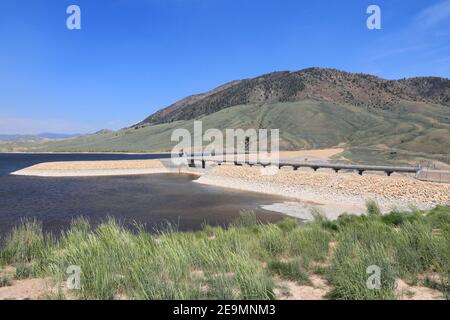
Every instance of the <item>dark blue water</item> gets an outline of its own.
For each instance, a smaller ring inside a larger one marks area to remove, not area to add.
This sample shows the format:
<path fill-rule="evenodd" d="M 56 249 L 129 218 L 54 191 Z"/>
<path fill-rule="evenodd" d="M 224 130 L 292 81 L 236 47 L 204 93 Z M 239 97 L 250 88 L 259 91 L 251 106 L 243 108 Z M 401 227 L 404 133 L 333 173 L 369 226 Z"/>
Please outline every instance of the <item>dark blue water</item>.
<path fill-rule="evenodd" d="M 169 155 L 84 154 L 0 154 L 0 236 L 4 236 L 8 232 L 24 218 L 33 218 L 42 222 L 44 229 L 57 234 L 68 227 L 73 218 L 83 216 L 95 224 L 104 220 L 109 216 L 117 218 L 126 225 L 131 225 L 134 221 L 145 224 L 149 232 L 169 223 L 177 227 L 179 231 L 199 230 L 204 223 L 212 225 L 226 225 L 237 217 L 242 209 L 254 210 L 262 221 L 278 221 L 282 215 L 262 209 L 259 206 L 281 201 L 279 197 L 270 196 L 202 185 L 194 182 L 195 177 L 190 175 L 162 174 L 131 176 L 91 177 L 31 177 L 10 175 L 9 173 L 38 163 L 56 161 L 146 159 L 166 157 Z"/>

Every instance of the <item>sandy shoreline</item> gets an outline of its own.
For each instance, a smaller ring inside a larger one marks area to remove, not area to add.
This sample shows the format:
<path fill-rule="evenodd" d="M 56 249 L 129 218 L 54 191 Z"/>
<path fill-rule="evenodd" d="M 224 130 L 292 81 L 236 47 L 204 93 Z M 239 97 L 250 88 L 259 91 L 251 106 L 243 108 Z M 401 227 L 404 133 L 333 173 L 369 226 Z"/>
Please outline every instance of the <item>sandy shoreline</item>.
<path fill-rule="evenodd" d="M 150 169 L 124 169 L 90 170 L 68 170 L 64 171 L 48 170 L 29 170 L 25 171 L 19 170 L 11 174 L 15 175 L 30 176 L 45 177 L 83 177 L 106 176 L 113 176 L 136 175 L 142 175 L 160 173 L 170 173 L 171 171 L 167 169 Z"/>
<path fill-rule="evenodd" d="M 78 161 L 56 162 L 50 162 L 37 164 L 32 166 L 12 173 L 14 175 L 57 177 L 71 177 L 94 176 L 134 175 L 158 173 L 165 173 L 172 172 L 159 160 L 152 160 L 131 160 L 97 161 Z"/>

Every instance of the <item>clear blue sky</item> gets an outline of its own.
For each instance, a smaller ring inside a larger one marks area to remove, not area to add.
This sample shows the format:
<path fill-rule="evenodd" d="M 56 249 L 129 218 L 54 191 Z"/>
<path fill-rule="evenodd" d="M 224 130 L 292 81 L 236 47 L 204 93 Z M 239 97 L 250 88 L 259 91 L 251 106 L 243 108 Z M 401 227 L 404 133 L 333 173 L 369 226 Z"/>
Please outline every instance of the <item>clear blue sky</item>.
<path fill-rule="evenodd" d="M 363 0 L 325 1 L 274 0 L 2 0 L 0 8 L 0 133 L 77 132 L 86 133 L 104 128 L 117 129 L 138 122 L 155 111 L 185 96 L 206 91 L 231 80 L 255 76 L 278 70 L 296 70 L 311 66 L 339 68 L 348 71 L 369 73 L 388 78 L 396 78 L 427 75 L 450 77 L 450 0 L 368 1 Z M 366 10 L 369 4 L 378 4 L 382 11 L 382 30 L 368 30 L 366 26 Z M 66 27 L 66 8 L 73 3 L 81 7 L 82 30 L 69 31 Z"/>

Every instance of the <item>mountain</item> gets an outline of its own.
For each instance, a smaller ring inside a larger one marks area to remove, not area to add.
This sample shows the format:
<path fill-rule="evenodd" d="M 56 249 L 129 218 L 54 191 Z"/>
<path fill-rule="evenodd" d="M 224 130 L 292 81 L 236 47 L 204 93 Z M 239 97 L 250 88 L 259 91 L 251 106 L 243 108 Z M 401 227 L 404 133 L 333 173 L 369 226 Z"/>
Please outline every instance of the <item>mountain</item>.
<path fill-rule="evenodd" d="M 35 135 L 13 134 L 5 135 L 7 134 L 0 134 L 0 141 L 34 141 L 46 139 L 65 139 L 78 137 L 81 135 L 79 134 L 68 134 L 48 133 L 42 133 Z"/>
<path fill-rule="evenodd" d="M 30 140 L 36 140 L 39 138 L 33 135 L 24 135 L 6 134 L 0 134 L 0 141 L 9 141 Z"/>
<path fill-rule="evenodd" d="M 51 133 L 41 133 L 37 135 L 39 138 L 46 139 L 66 139 L 79 137 L 82 134 L 69 134 Z"/>
<path fill-rule="evenodd" d="M 388 80 L 365 74 L 354 74 L 331 69 L 310 68 L 294 72 L 287 71 L 270 73 L 253 79 L 234 81 L 206 93 L 185 98 L 153 114 L 138 125 L 166 123 L 178 120 L 188 120 L 216 112 L 225 108 L 238 105 L 253 104 L 261 104 L 279 102 L 295 102 L 310 99 L 385 109 L 392 107 L 403 101 L 408 101 L 450 105 L 450 80 L 441 78 L 429 77 L 394 80 Z"/>
<path fill-rule="evenodd" d="M 204 131 L 209 128 L 224 130 L 228 128 L 280 128 L 280 147 L 285 150 L 290 150 L 339 146 L 346 148 L 340 160 L 376 163 L 412 163 L 424 160 L 440 165 L 450 164 L 450 79 L 434 77 L 422 77 L 394 80 L 388 80 L 365 74 L 355 74 L 332 69 L 311 68 L 293 72 L 286 71 L 267 74 L 256 78 L 233 81 L 208 92 L 187 97 L 151 115 L 136 125 L 114 132 L 102 132 L 73 139 L 46 142 L 20 146 L 28 150 L 39 151 L 170 151 L 176 142 L 171 142 L 171 134 L 176 127 L 192 130 L 193 119 L 202 119 Z"/>
<path fill-rule="evenodd" d="M 110 134 L 114 132 L 113 130 L 106 129 L 102 129 L 96 132 L 94 133 L 98 135 L 106 134 Z"/>

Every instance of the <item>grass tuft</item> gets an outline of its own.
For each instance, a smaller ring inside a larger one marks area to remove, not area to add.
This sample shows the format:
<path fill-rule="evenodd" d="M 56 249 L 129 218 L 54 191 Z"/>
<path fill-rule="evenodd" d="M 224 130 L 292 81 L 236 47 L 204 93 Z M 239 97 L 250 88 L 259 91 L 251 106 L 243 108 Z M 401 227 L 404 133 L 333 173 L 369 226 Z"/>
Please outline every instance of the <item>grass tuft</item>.
<path fill-rule="evenodd" d="M 289 261 L 271 260 L 268 265 L 269 270 L 287 280 L 295 281 L 300 284 L 310 285 L 311 283 L 307 274 L 302 268 L 300 260 Z"/>
<path fill-rule="evenodd" d="M 30 264 L 21 263 L 16 266 L 16 269 L 14 277 L 17 280 L 27 279 L 32 277 L 34 273 L 33 268 Z"/>
<path fill-rule="evenodd" d="M 259 224 L 260 223 L 257 217 L 255 212 L 252 210 L 241 210 L 239 217 L 234 220 L 230 225 L 230 226 L 235 227 L 253 227 Z"/>
<path fill-rule="evenodd" d="M 379 216 L 382 215 L 381 211 L 378 204 L 375 200 L 370 199 L 366 201 L 366 209 L 368 214 L 371 215 L 375 215 Z"/>
<path fill-rule="evenodd" d="M 42 229 L 42 225 L 34 220 L 26 220 L 18 227 L 14 228 L 10 234 L 6 238 L 5 244 L 1 255 L 3 263 L 9 264 L 22 263 L 28 263 L 45 255 L 47 251 L 50 240 L 48 237 L 44 236 Z"/>
<path fill-rule="evenodd" d="M 0 288 L 4 287 L 11 286 L 13 282 L 11 277 L 6 275 L 2 276 L 0 276 Z"/>

